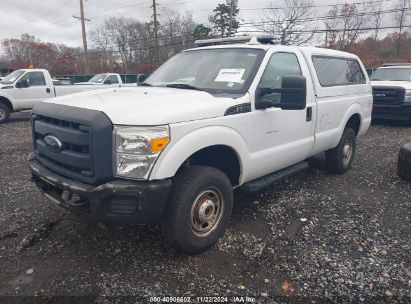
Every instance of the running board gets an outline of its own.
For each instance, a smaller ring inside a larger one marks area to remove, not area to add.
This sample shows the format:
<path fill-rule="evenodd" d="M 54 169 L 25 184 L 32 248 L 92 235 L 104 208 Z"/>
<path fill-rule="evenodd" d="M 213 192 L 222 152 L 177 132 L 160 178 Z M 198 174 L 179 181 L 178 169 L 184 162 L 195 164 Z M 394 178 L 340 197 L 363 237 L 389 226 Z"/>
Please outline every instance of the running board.
<path fill-rule="evenodd" d="M 247 191 L 251 192 L 255 192 L 260 190 L 275 183 L 279 182 L 289 177 L 300 173 L 308 169 L 309 165 L 308 162 L 302 162 L 297 164 L 296 164 L 265 176 L 259 178 L 255 180 L 248 182 L 243 185 L 243 188 Z"/>

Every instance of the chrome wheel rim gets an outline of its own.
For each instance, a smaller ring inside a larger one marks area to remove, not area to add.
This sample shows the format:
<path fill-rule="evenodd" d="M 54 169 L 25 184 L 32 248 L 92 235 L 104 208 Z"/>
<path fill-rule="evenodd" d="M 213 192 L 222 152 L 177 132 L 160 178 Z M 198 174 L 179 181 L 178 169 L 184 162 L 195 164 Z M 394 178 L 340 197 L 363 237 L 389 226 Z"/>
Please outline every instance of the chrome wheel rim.
<path fill-rule="evenodd" d="M 2 108 L 0 108 L 0 120 L 3 120 L 6 116 L 6 111 Z"/>
<path fill-rule="evenodd" d="M 207 236 L 216 229 L 222 217 L 224 209 L 224 202 L 221 194 L 219 190 L 214 188 L 209 188 L 204 190 L 198 195 L 193 204 L 191 210 L 191 228 L 194 234 L 198 236 L 203 237 Z"/>
<path fill-rule="evenodd" d="M 351 138 L 347 138 L 344 144 L 342 152 L 342 162 L 344 166 L 348 166 L 352 158 L 353 152 L 353 141 Z"/>

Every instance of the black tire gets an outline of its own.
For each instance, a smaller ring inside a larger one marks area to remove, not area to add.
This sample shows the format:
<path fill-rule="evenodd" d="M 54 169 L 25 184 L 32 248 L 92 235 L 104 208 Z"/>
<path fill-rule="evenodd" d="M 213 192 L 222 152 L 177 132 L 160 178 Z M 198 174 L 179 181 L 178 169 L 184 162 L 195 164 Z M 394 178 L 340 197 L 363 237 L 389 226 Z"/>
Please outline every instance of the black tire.
<path fill-rule="evenodd" d="M 355 154 L 356 148 L 356 135 L 353 129 L 349 128 L 346 128 L 343 133 L 341 138 L 337 146 L 330 150 L 326 151 L 326 166 L 328 171 L 334 173 L 341 174 L 345 173 L 351 169 Z M 350 147 L 346 150 L 347 145 Z"/>
<path fill-rule="evenodd" d="M 194 166 L 186 169 L 175 177 L 169 199 L 161 224 L 162 231 L 165 238 L 172 246 L 189 254 L 193 254 L 201 252 L 207 249 L 211 246 L 224 234 L 230 218 L 233 204 L 233 189 L 229 179 L 223 172 L 214 168 L 202 166 Z M 201 215 L 208 216 L 218 218 L 213 226 L 209 225 L 205 227 L 201 226 Z M 215 202 L 219 199 L 221 200 L 220 207 Z M 207 229 L 209 229 L 208 233 L 203 234 Z M 203 195 L 209 196 L 207 200 Z M 201 227 L 197 231 L 196 227 Z"/>
<path fill-rule="evenodd" d="M 398 174 L 400 177 L 408 181 L 411 181 L 411 143 L 404 145 L 401 149 L 399 153 L 398 160 L 397 168 Z"/>
<path fill-rule="evenodd" d="M 9 121 L 10 117 L 10 110 L 6 104 L 0 102 L 0 124 L 4 123 L 8 121 Z"/>

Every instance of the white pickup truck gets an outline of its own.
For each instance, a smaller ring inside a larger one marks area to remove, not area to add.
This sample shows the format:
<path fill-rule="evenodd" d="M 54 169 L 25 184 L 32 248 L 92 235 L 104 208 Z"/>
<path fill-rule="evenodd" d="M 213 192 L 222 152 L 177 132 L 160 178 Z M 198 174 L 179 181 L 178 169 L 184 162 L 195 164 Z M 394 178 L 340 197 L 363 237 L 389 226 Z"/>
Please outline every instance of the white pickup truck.
<path fill-rule="evenodd" d="M 272 45 L 272 39 L 242 36 L 236 39 L 203 41 L 198 42 L 200 47 L 184 51 L 173 57 L 155 72 L 139 87 L 81 93 L 48 100 L 39 104 L 33 109 L 32 118 L 34 152 L 29 155 L 28 162 L 34 182 L 48 198 L 62 207 L 98 221 L 132 224 L 160 222 L 165 238 L 174 246 L 189 253 L 200 252 L 215 243 L 223 234 L 228 224 L 233 206 L 233 189 L 240 187 L 249 191 L 257 191 L 308 168 L 307 158 L 326 151 L 327 168 L 334 173 L 343 173 L 351 168 L 356 148 L 356 138 L 367 131 L 371 123 L 372 89 L 366 72 L 360 60 L 352 54 L 326 49 Z"/>
<path fill-rule="evenodd" d="M 0 124 L 8 121 L 11 113 L 20 111 L 32 109 L 34 105 L 43 100 L 54 97 L 90 90 L 106 88 L 111 86 L 120 88 L 123 84 L 118 74 L 99 74 L 92 78 L 96 81 L 81 85 L 61 85 L 55 86 L 51 77 L 48 71 L 43 69 L 21 69 L 13 72 L 4 78 L 0 83 Z"/>
<path fill-rule="evenodd" d="M 122 80 L 119 74 L 115 73 L 104 73 L 102 74 L 98 74 L 94 76 L 86 82 L 83 82 L 75 83 L 75 85 L 113 85 L 122 86 L 123 84 Z"/>
<path fill-rule="evenodd" d="M 372 118 L 376 120 L 391 120 L 407 122 L 411 124 L 411 65 L 397 64 L 390 64 L 383 67 L 376 69 L 370 78 L 373 89 L 374 103 Z"/>

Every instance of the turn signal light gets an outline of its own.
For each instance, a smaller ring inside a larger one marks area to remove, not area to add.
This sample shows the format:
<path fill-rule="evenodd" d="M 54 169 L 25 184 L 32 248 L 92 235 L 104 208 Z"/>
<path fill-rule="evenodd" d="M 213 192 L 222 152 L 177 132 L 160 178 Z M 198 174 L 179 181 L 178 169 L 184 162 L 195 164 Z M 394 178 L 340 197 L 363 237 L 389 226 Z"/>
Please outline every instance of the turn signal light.
<path fill-rule="evenodd" d="M 165 137 L 161 138 L 153 138 L 151 141 L 151 152 L 154 153 L 158 153 L 162 151 L 167 145 L 169 142 L 169 137 Z"/>

